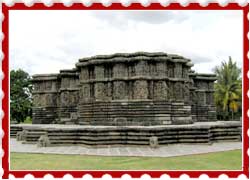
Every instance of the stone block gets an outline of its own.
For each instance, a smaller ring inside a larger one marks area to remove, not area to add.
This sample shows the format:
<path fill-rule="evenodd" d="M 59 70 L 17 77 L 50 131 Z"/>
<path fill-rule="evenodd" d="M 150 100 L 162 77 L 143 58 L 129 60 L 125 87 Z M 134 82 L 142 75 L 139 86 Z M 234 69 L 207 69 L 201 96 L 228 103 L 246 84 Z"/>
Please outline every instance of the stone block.
<path fill-rule="evenodd" d="M 154 136 L 152 136 L 151 138 L 150 136 L 149 143 L 150 147 L 153 148 L 157 148 L 159 146 L 158 141 L 158 137 Z"/>
<path fill-rule="evenodd" d="M 50 140 L 47 134 L 45 135 L 41 135 L 39 139 L 38 138 L 37 146 L 40 147 L 47 147 L 51 145 Z"/>
<path fill-rule="evenodd" d="M 25 141 L 26 139 L 26 137 L 27 131 L 25 130 L 21 131 L 16 133 L 16 140 L 19 141 Z"/>

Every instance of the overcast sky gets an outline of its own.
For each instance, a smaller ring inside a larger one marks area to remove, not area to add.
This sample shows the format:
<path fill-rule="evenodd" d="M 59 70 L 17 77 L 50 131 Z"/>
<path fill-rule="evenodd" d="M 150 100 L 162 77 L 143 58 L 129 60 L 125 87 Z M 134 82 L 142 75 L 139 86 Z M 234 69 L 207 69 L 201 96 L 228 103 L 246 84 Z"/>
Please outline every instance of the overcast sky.
<path fill-rule="evenodd" d="M 60 69 L 73 68 L 78 59 L 89 56 L 122 52 L 135 52 L 139 51 L 156 52 L 162 51 L 162 52 L 178 54 L 191 59 L 195 65 L 193 69 L 198 72 L 211 73 L 214 67 L 231 56 L 241 68 L 243 56 L 242 11 L 187 11 L 98 11 L 64 11 L 60 10 L 56 11 L 34 11 L 12 10 L 10 13 L 9 33 L 10 41 L 10 69 L 16 69 L 21 68 L 31 74 L 44 73 L 57 73 Z"/>

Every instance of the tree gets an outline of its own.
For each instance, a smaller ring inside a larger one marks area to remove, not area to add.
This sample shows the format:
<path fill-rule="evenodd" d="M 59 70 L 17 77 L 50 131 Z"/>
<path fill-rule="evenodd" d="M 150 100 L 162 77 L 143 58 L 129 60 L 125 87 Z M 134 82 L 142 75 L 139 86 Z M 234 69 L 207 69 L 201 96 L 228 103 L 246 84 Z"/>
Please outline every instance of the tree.
<path fill-rule="evenodd" d="M 31 115 L 31 108 L 32 104 L 31 95 L 32 86 L 31 83 L 31 79 L 28 73 L 20 69 L 16 70 L 11 70 L 10 75 L 10 115 L 11 121 L 22 122 L 26 119 L 25 118 Z"/>
<path fill-rule="evenodd" d="M 230 118 L 229 117 L 231 113 L 231 118 L 234 119 L 234 113 L 238 111 L 241 107 L 242 91 L 241 69 L 237 67 L 236 62 L 233 62 L 232 58 L 230 56 L 228 62 L 222 62 L 220 67 L 219 65 L 215 68 L 215 72 L 217 76 L 217 81 L 215 84 L 215 102 L 217 107 L 217 111 L 222 112 L 224 119 Z"/>

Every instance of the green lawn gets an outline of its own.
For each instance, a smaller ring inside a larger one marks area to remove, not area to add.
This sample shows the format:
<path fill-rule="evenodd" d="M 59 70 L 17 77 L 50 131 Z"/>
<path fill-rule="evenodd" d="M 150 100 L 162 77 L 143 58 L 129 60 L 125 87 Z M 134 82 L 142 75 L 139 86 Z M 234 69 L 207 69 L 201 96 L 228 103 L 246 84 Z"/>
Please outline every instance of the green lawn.
<path fill-rule="evenodd" d="M 240 170 L 242 165 L 242 161 L 241 150 L 235 150 L 233 151 L 229 151 L 196 155 L 183 156 L 166 158 L 137 157 L 113 157 L 97 156 L 75 155 L 63 155 L 41 154 L 13 153 L 11 153 L 10 158 L 10 164 L 12 170 L 159 170 L 209 170 L 224 170 L 228 169 L 233 170 Z"/>

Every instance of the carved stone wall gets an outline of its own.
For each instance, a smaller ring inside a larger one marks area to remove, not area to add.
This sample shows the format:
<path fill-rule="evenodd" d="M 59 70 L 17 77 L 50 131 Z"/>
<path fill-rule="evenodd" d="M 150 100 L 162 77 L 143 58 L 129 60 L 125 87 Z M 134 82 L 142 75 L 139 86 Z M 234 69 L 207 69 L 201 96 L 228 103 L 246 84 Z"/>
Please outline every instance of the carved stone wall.
<path fill-rule="evenodd" d="M 189 124 L 195 121 L 211 121 L 215 120 L 215 112 L 213 96 L 213 84 L 216 76 L 207 74 L 199 74 L 191 73 L 190 69 L 192 65 L 191 61 L 181 56 L 163 53 L 151 53 L 137 52 L 139 53 L 106 55 L 80 59 L 75 69 L 67 70 L 61 70 L 59 74 L 35 75 L 33 79 L 34 88 L 33 93 L 33 123 L 64 123 L 66 119 L 70 119 L 73 113 L 76 119 L 75 123 L 90 125 L 106 125 L 119 126 L 140 125 L 144 126 L 153 125 L 184 124 Z"/>
<path fill-rule="evenodd" d="M 33 124 L 40 124 L 61 123 L 62 119 L 66 118 L 70 118 L 71 113 L 77 113 L 77 106 L 79 98 L 79 90 L 78 86 L 79 80 L 79 75 L 75 69 L 71 70 L 61 70 L 59 74 L 54 74 L 34 75 L 32 80 L 34 85 L 33 96 Z"/>
<path fill-rule="evenodd" d="M 214 95 L 214 81 L 216 80 L 216 76 L 213 74 L 200 74 L 190 73 L 190 78 L 192 78 L 193 83 L 191 86 L 190 91 L 192 95 L 191 94 L 192 112 L 192 116 L 195 121 L 215 121 L 216 119 L 216 110 L 213 97 Z"/>
<path fill-rule="evenodd" d="M 191 112 L 191 107 L 188 101 L 190 98 L 187 86 L 190 80 L 188 75 L 188 71 L 192 65 L 189 60 L 177 55 L 170 55 L 163 53 L 134 53 L 132 54 L 117 54 L 106 56 L 97 56 L 88 58 L 80 59 L 76 66 L 79 70 L 80 92 L 80 100 L 78 105 L 79 123 L 82 124 L 105 125 L 151 125 L 174 124 L 185 124 L 192 123 Z"/>
<path fill-rule="evenodd" d="M 79 86 L 78 88 L 79 82 L 79 75 L 76 69 L 71 69 L 73 70 L 61 70 L 59 76 L 58 74 L 60 85 L 60 87 L 58 92 L 60 99 L 58 106 L 59 123 L 62 122 L 63 119 L 68 119 L 70 118 L 72 113 L 77 113 L 77 106 L 79 99 Z"/>
<path fill-rule="evenodd" d="M 34 88 L 32 94 L 33 92 L 33 100 L 32 117 L 32 122 L 35 124 L 49 124 L 55 121 L 58 117 L 57 109 L 58 107 L 58 89 L 59 87 L 57 74 L 45 74 L 43 75 L 34 75 L 33 78 L 33 82 Z"/>

